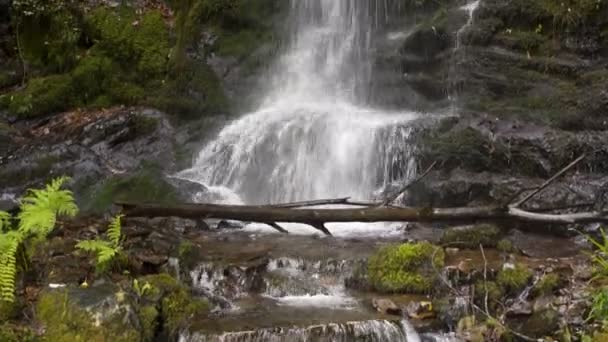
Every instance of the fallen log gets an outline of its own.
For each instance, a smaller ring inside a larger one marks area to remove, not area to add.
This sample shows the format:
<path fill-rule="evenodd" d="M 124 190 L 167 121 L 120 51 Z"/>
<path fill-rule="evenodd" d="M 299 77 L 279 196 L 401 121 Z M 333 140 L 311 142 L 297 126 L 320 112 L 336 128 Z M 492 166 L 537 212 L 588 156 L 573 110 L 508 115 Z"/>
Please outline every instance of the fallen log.
<path fill-rule="evenodd" d="M 202 204 L 159 205 L 153 204 L 115 203 L 123 208 L 123 214 L 128 217 L 176 217 L 194 219 L 227 219 L 248 222 L 258 222 L 272 225 L 273 222 L 288 223 L 300 223 L 309 225 L 330 235 L 324 224 L 334 222 L 461 222 L 494 221 L 506 220 L 558 224 L 567 224 L 601 222 L 608 222 L 608 214 L 601 212 L 592 212 L 565 214 L 550 214 L 527 211 L 513 206 L 505 208 L 497 207 L 426 208 L 400 208 L 388 207 L 349 208 L 300 209 L 264 206 Z"/>
<path fill-rule="evenodd" d="M 121 202 L 114 203 L 122 207 L 123 214 L 128 217 L 176 217 L 194 219 L 224 219 L 263 223 L 282 233 L 289 232 L 278 223 L 301 223 L 311 226 L 327 235 L 331 235 L 325 224 L 333 222 L 454 222 L 499 221 L 504 220 L 554 224 L 608 223 L 608 211 L 597 211 L 562 214 L 554 214 L 522 209 L 523 205 L 583 160 L 586 155 L 582 155 L 522 199 L 513 203 L 499 206 L 444 208 L 423 208 L 386 206 L 406 191 L 413 184 L 421 180 L 432 170 L 436 163 L 434 163 L 421 175 L 381 203 L 351 202 L 348 197 L 258 206 L 245 205 L 193 204 L 166 205 L 152 204 L 141 204 Z M 310 208 L 319 205 L 344 205 L 361 206 L 361 208 Z M 573 204 L 567 208 L 581 207 L 581 204 Z M 511 202 L 525 191 L 519 191 Z"/>

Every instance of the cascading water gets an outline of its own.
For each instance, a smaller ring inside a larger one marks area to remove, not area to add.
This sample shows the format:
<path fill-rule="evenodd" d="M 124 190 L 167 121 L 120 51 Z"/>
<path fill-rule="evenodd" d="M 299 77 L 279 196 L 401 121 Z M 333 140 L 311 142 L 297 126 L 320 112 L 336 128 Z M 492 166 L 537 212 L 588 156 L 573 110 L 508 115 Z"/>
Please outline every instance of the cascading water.
<path fill-rule="evenodd" d="M 397 6 L 400 1 L 388 0 L 354 1 L 346 0 L 292 0 L 290 17 L 291 29 L 290 45 L 273 70 L 274 77 L 271 88 L 260 109 L 243 117 L 224 128 L 216 139 L 204 147 L 192 168 L 181 172 L 178 176 L 203 183 L 214 189 L 236 193 L 243 203 L 258 204 L 348 196 L 363 199 L 371 198 L 374 192 L 392 182 L 409 178 L 415 174 L 415 166 L 408 138 L 412 129 L 407 125 L 417 114 L 410 112 L 388 112 L 364 106 L 370 80 L 371 60 L 371 43 L 375 28 L 381 25 L 393 6 Z"/>

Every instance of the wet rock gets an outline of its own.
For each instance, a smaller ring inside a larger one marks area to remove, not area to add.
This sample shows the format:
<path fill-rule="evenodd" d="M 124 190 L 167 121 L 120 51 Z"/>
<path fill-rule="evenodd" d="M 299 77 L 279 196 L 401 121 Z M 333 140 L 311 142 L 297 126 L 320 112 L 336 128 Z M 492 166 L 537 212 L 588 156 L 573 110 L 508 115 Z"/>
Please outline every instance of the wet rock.
<path fill-rule="evenodd" d="M 507 310 L 507 315 L 510 317 L 531 316 L 533 312 L 533 306 L 530 302 L 524 301 L 517 301 L 511 305 Z"/>
<path fill-rule="evenodd" d="M 401 308 L 394 303 L 394 302 L 389 299 L 381 298 L 374 298 L 372 301 L 372 306 L 379 312 L 385 314 L 401 316 L 402 312 Z"/>
<path fill-rule="evenodd" d="M 203 196 L 209 190 L 205 186 L 199 183 L 189 180 L 172 177 L 166 177 L 167 182 L 173 186 L 176 191 L 179 198 L 183 202 L 188 203 L 197 202 L 197 199 Z"/>
<path fill-rule="evenodd" d="M 558 312 L 552 309 L 547 309 L 535 313 L 522 324 L 520 330 L 521 333 L 531 337 L 540 338 L 546 336 L 550 336 L 554 334 L 559 328 L 559 316 Z"/>
<path fill-rule="evenodd" d="M 533 306 L 533 311 L 536 312 L 544 311 L 545 310 L 554 308 L 554 303 L 557 299 L 553 296 L 545 296 L 538 298 L 534 301 Z"/>
<path fill-rule="evenodd" d="M 433 318 L 436 316 L 436 312 L 435 312 L 433 307 L 433 303 L 429 301 L 416 301 L 409 303 L 405 309 L 405 311 L 409 317 L 414 319 L 421 320 Z"/>
<path fill-rule="evenodd" d="M 164 188 L 162 193 L 153 193 L 152 188 L 161 180 L 160 173 L 175 171 L 175 162 L 176 158 L 173 143 L 174 128 L 165 114 L 156 110 L 135 108 L 114 108 L 106 111 L 70 112 L 60 114 L 44 119 L 37 119 L 17 123 L 12 127 L 20 138 L 20 144 L 9 151 L 0 151 L 0 187 L 5 192 L 20 194 L 27 188 L 40 185 L 50 177 L 68 175 L 73 178 L 72 188 L 83 211 L 94 207 L 110 206 L 115 191 L 148 191 L 140 196 L 157 197 L 165 196 L 170 191 Z M 142 171 L 156 169 L 157 177 L 153 177 L 151 172 Z M 138 177 L 131 177 L 139 172 Z M 93 199 L 92 193 L 97 194 Z"/>

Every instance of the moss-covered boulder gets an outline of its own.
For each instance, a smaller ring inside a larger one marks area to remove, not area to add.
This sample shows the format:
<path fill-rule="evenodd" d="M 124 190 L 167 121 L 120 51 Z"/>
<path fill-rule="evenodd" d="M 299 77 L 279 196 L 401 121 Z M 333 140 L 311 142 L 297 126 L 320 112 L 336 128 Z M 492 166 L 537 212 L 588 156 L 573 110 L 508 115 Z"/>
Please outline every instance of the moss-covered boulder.
<path fill-rule="evenodd" d="M 434 283 L 437 281 L 437 273 L 444 264 L 445 255 L 443 249 L 426 242 L 418 243 L 407 243 L 399 245 L 388 246 L 381 249 L 369 259 L 368 265 L 369 281 L 373 288 L 382 292 L 425 293 L 430 292 Z"/>
<path fill-rule="evenodd" d="M 149 291 L 141 295 L 144 301 L 157 304 L 156 308 L 160 314 L 160 318 L 164 324 L 163 329 L 171 336 L 175 337 L 177 333 L 188 326 L 191 321 L 196 317 L 203 317 L 207 315 L 209 310 L 209 305 L 206 300 L 193 296 L 189 288 L 184 285 L 168 274 L 159 274 L 142 277 L 137 282 L 143 286 L 147 283 L 151 286 Z M 145 317 L 152 317 L 153 312 L 151 308 L 147 308 Z M 149 319 L 143 322 L 153 321 Z"/>
<path fill-rule="evenodd" d="M 498 241 L 500 237 L 501 231 L 497 226 L 490 224 L 477 224 L 479 225 L 450 228 L 444 231 L 440 241 L 442 245 L 450 245 L 456 247 L 478 249 L 480 245 L 487 247 L 496 247 Z"/>
<path fill-rule="evenodd" d="M 124 302 L 124 297 L 120 298 L 120 291 L 113 287 L 103 287 L 105 288 L 75 289 L 42 292 L 36 306 L 36 317 L 44 328 L 43 341 L 62 342 L 72 341 L 76 342 L 103 341 L 136 341 L 141 339 L 140 331 L 135 328 L 136 324 L 129 315 L 129 308 Z"/>

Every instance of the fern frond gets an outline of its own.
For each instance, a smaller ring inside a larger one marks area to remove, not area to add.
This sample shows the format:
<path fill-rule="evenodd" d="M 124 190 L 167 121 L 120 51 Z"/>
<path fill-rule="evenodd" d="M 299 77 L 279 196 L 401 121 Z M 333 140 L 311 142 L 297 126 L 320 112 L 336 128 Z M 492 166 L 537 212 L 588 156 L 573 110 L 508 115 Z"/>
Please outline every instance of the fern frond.
<path fill-rule="evenodd" d="M 11 231 L 9 232 L 0 234 L 0 300 L 10 302 L 14 302 L 15 290 L 15 282 L 17 271 L 17 265 L 16 256 L 18 249 L 25 237 L 18 231 Z"/>
<path fill-rule="evenodd" d="M 78 213 L 78 209 L 75 203 L 72 192 L 68 190 L 61 190 L 61 186 L 70 178 L 65 177 L 61 177 L 54 180 L 43 189 L 30 189 L 27 195 L 21 199 L 20 212 L 18 216 L 19 220 L 19 230 L 25 233 L 35 235 L 39 237 L 44 237 L 50 233 L 54 228 L 56 221 L 56 216 L 66 216 L 73 217 Z"/>
<path fill-rule="evenodd" d="M 100 271 L 105 270 L 110 263 L 114 258 L 120 251 L 120 248 L 112 246 L 112 243 L 104 240 L 96 239 L 98 240 L 88 240 L 80 241 L 76 246 L 78 249 L 95 254 L 96 256 L 96 268 Z"/>
<path fill-rule="evenodd" d="M 120 246 L 122 236 L 121 233 L 121 219 L 124 215 L 117 215 L 111 222 L 108 229 L 107 234 L 109 240 L 114 247 L 116 247 Z"/>
<path fill-rule="evenodd" d="M 83 240 L 76 244 L 76 248 L 80 249 L 86 252 L 96 253 L 104 249 L 111 248 L 112 248 L 111 244 L 109 242 L 102 240 L 96 239 L 98 240 Z"/>
<path fill-rule="evenodd" d="M 0 232 L 6 230 L 10 229 L 11 225 L 11 216 L 8 212 L 2 211 L 0 211 Z"/>

